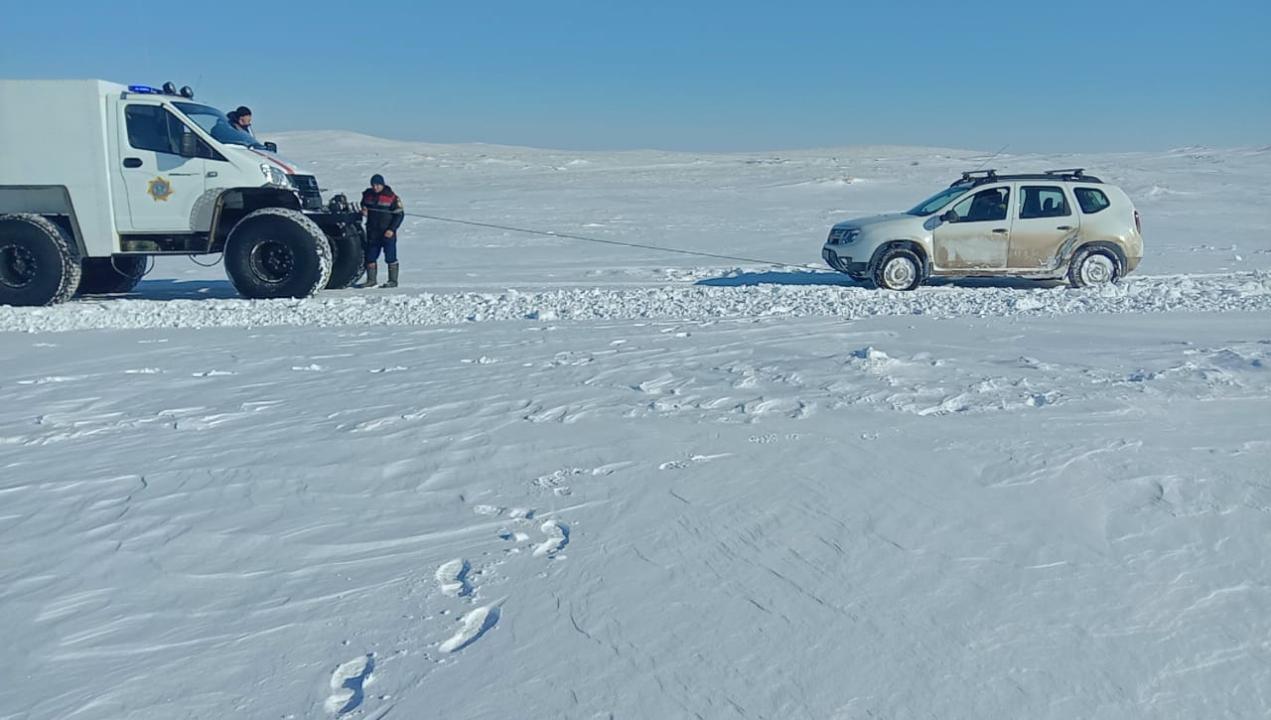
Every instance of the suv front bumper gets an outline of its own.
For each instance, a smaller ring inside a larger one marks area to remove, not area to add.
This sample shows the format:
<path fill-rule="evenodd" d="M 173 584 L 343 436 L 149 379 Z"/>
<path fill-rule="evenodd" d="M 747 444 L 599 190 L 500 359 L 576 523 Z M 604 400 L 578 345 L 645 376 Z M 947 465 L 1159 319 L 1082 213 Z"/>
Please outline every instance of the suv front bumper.
<path fill-rule="evenodd" d="M 864 275 L 868 269 L 868 262 L 854 260 L 852 257 L 840 255 L 833 247 L 825 246 L 822 253 L 823 258 L 830 267 L 840 272 L 846 273 L 850 275 Z"/>

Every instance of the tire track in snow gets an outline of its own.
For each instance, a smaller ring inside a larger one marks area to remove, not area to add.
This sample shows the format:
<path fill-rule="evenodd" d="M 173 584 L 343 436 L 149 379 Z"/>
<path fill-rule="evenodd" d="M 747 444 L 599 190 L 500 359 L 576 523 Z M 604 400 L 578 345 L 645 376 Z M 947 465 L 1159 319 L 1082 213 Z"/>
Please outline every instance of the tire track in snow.
<path fill-rule="evenodd" d="M 904 294 L 837 285 L 761 285 L 738 287 L 698 285 L 637 288 L 575 288 L 536 292 L 384 294 L 327 293 L 305 300 L 83 300 L 46 308 L 0 307 L 0 332 L 56 332 L 91 329 L 120 329 L 297 326 L 430 326 L 492 321 L 572 321 L 642 319 L 709 320 L 763 317 L 860 317 L 906 315 L 957 316 L 1037 316 L 1094 313 L 1271 311 L 1271 272 L 1248 272 L 1214 276 L 1133 276 L 1119 285 L 1096 289 L 937 286 Z M 827 282 L 838 277 L 827 272 Z"/>

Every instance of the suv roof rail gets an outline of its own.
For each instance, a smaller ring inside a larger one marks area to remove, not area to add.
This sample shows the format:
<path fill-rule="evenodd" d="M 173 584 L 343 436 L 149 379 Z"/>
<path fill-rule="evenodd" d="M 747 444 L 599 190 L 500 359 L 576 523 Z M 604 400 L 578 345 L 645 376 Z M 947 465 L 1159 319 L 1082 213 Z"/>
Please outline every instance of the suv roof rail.
<path fill-rule="evenodd" d="M 986 170 L 963 172 L 960 179 L 951 184 L 951 187 L 968 184 L 972 186 L 1001 181 L 1028 180 L 1041 180 L 1083 182 L 1094 184 L 1102 184 L 1102 179 L 1086 174 L 1083 168 L 1066 169 L 1050 170 L 1040 173 L 1026 173 L 999 175 L 996 170 Z"/>
<path fill-rule="evenodd" d="M 951 185 L 954 186 L 972 181 L 977 184 L 988 182 L 996 181 L 998 177 L 996 169 L 988 169 L 986 170 L 963 171 L 960 179 Z"/>

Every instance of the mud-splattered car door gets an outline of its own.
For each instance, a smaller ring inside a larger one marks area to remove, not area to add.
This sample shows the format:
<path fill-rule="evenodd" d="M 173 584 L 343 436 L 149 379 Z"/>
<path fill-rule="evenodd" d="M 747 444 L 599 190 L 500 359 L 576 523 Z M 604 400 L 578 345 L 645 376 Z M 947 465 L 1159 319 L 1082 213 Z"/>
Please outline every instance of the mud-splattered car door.
<path fill-rule="evenodd" d="M 1080 230 L 1080 221 L 1068 192 L 1063 185 L 1021 184 L 1010 236 L 1009 268 L 1022 273 L 1040 273 L 1057 268 L 1061 257 L 1066 256 L 1065 247 L 1077 238 Z"/>
<path fill-rule="evenodd" d="M 984 188 L 967 197 L 955 205 L 933 232 L 934 265 L 937 272 L 942 270 L 960 273 L 980 271 L 1000 271 L 1007 267 L 1010 226 L 1010 201 L 1013 195 L 1011 185 L 1004 184 Z"/>

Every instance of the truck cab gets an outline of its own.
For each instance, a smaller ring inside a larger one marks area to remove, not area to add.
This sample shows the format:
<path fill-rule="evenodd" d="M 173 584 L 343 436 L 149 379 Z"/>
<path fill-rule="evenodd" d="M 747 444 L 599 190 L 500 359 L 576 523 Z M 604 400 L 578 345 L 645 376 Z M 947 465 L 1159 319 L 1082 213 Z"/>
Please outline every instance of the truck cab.
<path fill-rule="evenodd" d="M 360 218 L 340 196 L 325 206 L 316 177 L 276 154 L 276 147 L 230 125 L 227 116 L 215 107 L 195 100 L 190 87 L 123 85 L 101 81 L 0 81 L 0 155 L 7 160 L 0 169 L 0 304 L 47 304 L 79 294 L 131 291 L 153 256 L 223 254 L 228 276 L 243 296 L 255 298 L 304 297 L 320 289 L 348 287 L 363 270 Z M 79 278 L 52 277 L 61 245 L 69 256 L 60 264 L 79 267 Z"/>

